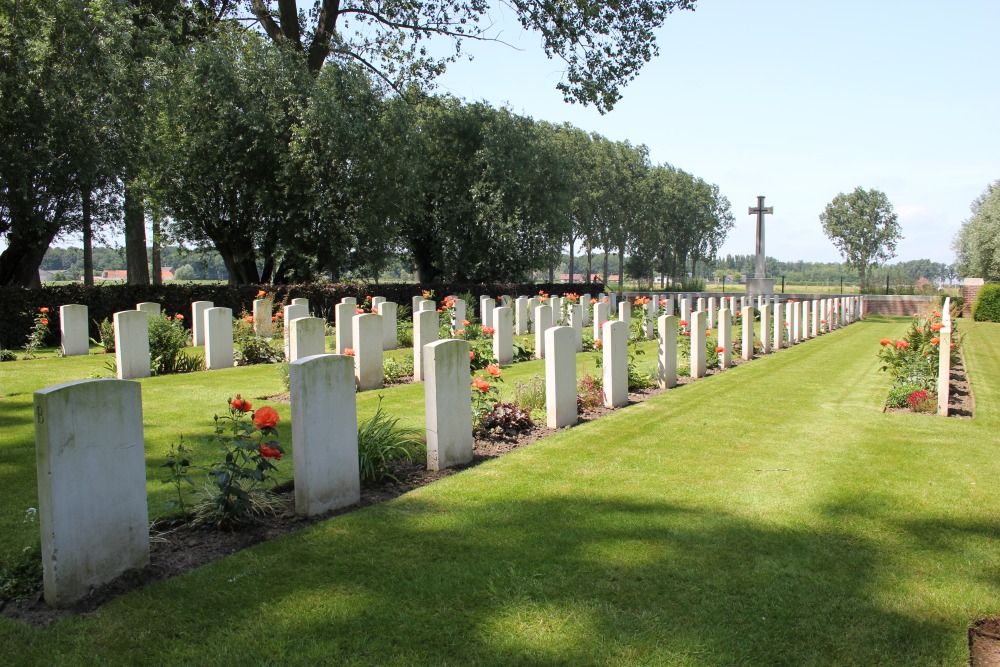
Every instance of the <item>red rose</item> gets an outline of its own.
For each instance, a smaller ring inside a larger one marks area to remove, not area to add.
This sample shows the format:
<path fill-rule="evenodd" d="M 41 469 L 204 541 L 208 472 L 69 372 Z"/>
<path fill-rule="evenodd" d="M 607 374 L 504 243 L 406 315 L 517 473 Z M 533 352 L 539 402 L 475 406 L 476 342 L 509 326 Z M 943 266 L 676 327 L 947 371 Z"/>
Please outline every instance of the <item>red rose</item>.
<path fill-rule="evenodd" d="M 252 404 L 242 398 L 240 394 L 237 394 L 235 398 L 231 400 L 230 404 L 232 408 L 238 411 L 244 412 L 248 412 L 252 410 Z"/>
<path fill-rule="evenodd" d="M 261 444 L 259 449 L 260 453 L 263 458 L 279 460 L 282 458 L 282 453 L 279 449 L 270 447 L 266 444 Z"/>
<path fill-rule="evenodd" d="M 256 411 L 253 416 L 253 422 L 258 429 L 274 429 L 279 421 L 279 416 L 276 410 L 269 406 L 264 406 Z"/>
<path fill-rule="evenodd" d="M 723 346 L 717 346 L 716 348 L 716 352 L 718 353 L 722 353 L 725 351 L 725 347 Z"/>

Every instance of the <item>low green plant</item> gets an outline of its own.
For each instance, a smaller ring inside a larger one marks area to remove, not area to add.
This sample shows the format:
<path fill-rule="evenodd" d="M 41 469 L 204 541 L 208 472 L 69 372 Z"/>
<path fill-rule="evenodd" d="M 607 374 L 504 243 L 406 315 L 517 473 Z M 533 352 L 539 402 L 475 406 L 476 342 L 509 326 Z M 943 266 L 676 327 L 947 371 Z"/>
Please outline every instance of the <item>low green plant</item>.
<path fill-rule="evenodd" d="M 472 415 L 473 433 L 482 434 L 486 432 L 483 425 L 484 420 L 500 400 L 500 392 L 497 383 L 502 382 L 502 370 L 494 364 L 490 364 L 481 370 L 481 377 L 472 377 Z"/>
<path fill-rule="evenodd" d="M 286 361 L 281 363 L 276 367 L 276 371 L 283 386 L 286 392 L 290 391 L 290 368 L 289 363 Z"/>
<path fill-rule="evenodd" d="M 544 377 L 536 375 L 526 381 L 515 383 L 515 402 L 524 409 L 530 412 L 537 410 L 544 410 L 546 406 L 546 394 Z"/>
<path fill-rule="evenodd" d="M 579 413 L 596 409 L 604 404 L 605 397 L 603 389 L 603 381 L 601 377 L 592 375 L 585 371 L 578 382 L 577 391 L 577 411 Z"/>
<path fill-rule="evenodd" d="M 43 569 L 40 543 L 37 537 L 34 542 L 20 550 L 0 564 L 0 608 L 3 601 L 19 602 L 24 601 L 41 591 L 43 584 Z M 38 534 L 35 525 L 37 518 L 37 508 L 29 507 L 25 512 L 22 522 L 28 526 L 32 533 Z"/>
<path fill-rule="evenodd" d="M 981 288 L 973 305 L 972 310 L 973 319 L 977 321 L 1000 322 L 1000 284 L 991 284 L 985 285 Z"/>
<path fill-rule="evenodd" d="M 115 345 L 114 326 L 112 321 L 105 317 L 101 322 L 93 321 L 100 335 L 98 340 L 91 338 L 91 342 L 102 347 L 105 353 L 114 353 L 116 350 Z"/>
<path fill-rule="evenodd" d="M 525 345 L 518 341 L 513 341 L 513 362 L 518 363 L 532 360 L 534 357 L 533 351 Z"/>
<path fill-rule="evenodd" d="M 470 341 L 470 369 L 473 373 L 479 371 L 483 370 L 489 366 L 495 364 L 495 359 L 493 355 L 492 340 L 479 340 L 477 341 Z"/>
<path fill-rule="evenodd" d="M 0 362 L 14 361 L 17 360 L 17 354 L 12 350 L 0 349 Z"/>
<path fill-rule="evenodd" d="M 172 445 L 170 451 L 161 467 L 168 469 L 168 475 L 161 481 L 165 484 L 173 484 L 177 497 L 176 501 L 171 500 L 166 503 L 166 509 L 178 508 L 181 513 L 186 511 L 183 488 L 185 484 L 191 487 L 187 493 L 195 493 L 195 483 L 190 474 L 190 468 L 194 465 L 191 452 L 185 447 L 181 436 L 179 443 L 175 446 Z"/>
<path fill-rule="evenodd" d="M 365 484 L 375 483 L 387 478 L 399 481 L 390 471 L 391 462 L 402 460 L 414 460 L 424 446 L 422 434 L 418 429 L 399 426 L 399 418 L 389 416 L 381 407 L 382 398 L 380 394 L 376 412 L 372 417 L 359 423 L 358 430 L 359 463 L 361 481 Z"/>
<path fill-rule="evenodd" d="M 398 383 L 405 377 L 412 376 L 414 371 L 412 354 L 405 356 L 402 361 L 398 361 L 393 358 L 386 358 L 383 363 L 383 371 L 384 381 L 388 384 L 393 384 Z"/>
<path fill-rule="evenodd" d="M 258 337 L 253 329 L 252 316 L 246 315 L 234 320 L 233 328 L 235 360 L 237 366 L 244 366 L 280 362 L 283 358 L 283 352 L 274 346 L 270 340 Z"/>
<path fill-rule="evenodd" d="M 49 333 L 49 321 L 48 317 L 49 309 L 42 306 L 34 316 L 34 321 L 24 348 L 24 359 L 31 359 L 35 357 L 35 353 L 43 344 L 45 339 Z"/>
<path fill-rule="evenodd" d="M 181 372 L 199 366 L 196 362 L 188 360 L 184 350 L 189 346 L 189 337 L 180 320 L 162 314 L 149 317 L 148 323 L 151 370 L 154 374 L 158 375 Z M 201 367 L 205 366 L 202 361 Z"/>
<path fill-rule="evenodd" d="M 887 397 L 886 402 L 887 407 L 894 408 L 902 408 L 907 407 L 909 398 L 913 393 L 927 389 L 923 383 L 913 383 L 911 384 L 902 384 L 894 386 L 890 391 Z"/>

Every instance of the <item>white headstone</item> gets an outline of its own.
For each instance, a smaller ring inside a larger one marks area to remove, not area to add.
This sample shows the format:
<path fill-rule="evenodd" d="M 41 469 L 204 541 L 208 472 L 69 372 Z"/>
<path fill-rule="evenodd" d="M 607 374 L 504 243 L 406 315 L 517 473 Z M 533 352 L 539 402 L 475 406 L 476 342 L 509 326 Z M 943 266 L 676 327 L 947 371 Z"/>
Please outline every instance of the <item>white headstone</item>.
<path fill-rule="evenodd" d="M 677 380 L 677 339 L 679 318 L 671 314 L 658 317 L 658 364 L 657 368 L 658 374 L 658 385 L 662 388 L 672 388 L 676 386 Z"/>
<path fill-rule="evenodd" d="M 718 346 L 724 348 L 719 355 L 720 368 L 727 369 L 732 367 L 732 339 L 731 318 L 729 308 L 724 308 L 719 311 L 718 336 Z"/>
<path fill-rule="evenodd" d="M 89 355 L 89 337 L 88 306 L 78 304 L 69 304 L 60 307 L 60 326 L 62 355 L 67 357 L 85 355 Z"/>
<path fill-rule="evenodd" d="M 397 303 L 385 301 L 378 305 L 377 313 L 382 317 L 382 340 L 383 350 L 392 350 L 398 348 L 397 307 Z"/>
<path fill-rule="evenodd" d="M 356 297 L 343 297 L 341 300 L 341 304 L 346 304 L 357 305 L 357 301 Z"/>
<path fill-rule="evenodd" d="M 569 327 L 573 329 L 574 335 L 574 347 L 576 352 L 583 352 L 583 341 L 584 313 L 586 312 L 584 306 L 579 303 L 573 303 L 570 307 Z"/>
<path fill-rule="evenodd" d="M 325 319 L 313 317 L 301 317 L 293 320 L 289 328 L 289 362 L 325 353 Z"/>
<path fill-rule="evenodd" d="M 522 296 L 515 299 L 515 333 L 518 335 L 527 335 L 530 329 L 530 325 L 528 313 L 528 305 L 529 299 Z"/>
<path fill-rule="evenodd" d="M 451 315 L 451 332 L 454 333 L 465 328 L 463 322 L 467 320 L 467 313 L 466 302 L 462 299 L 456 299 L 453 304 Z"/>
<path fill-rule="evenodd" d="M 137 304 L 136 310 L 144 312 L 149 316 L 157 316 L 161 314 L 161 307 L 159 303 L 151 302 L 145 302 Z"/>
<path fill-rule="evenodd" d="M 148 334 L 149 315 L 145 312 L 137 310 L 116 312 L 113 316 L 113 325 L 115 337 L 116 351 L 117 378 L 124 380 L 149 377 L 151 373 L 150 366 L 149 332 Z"/>
<path fill-rule="evenodd" d="M 360 499 L 360 487 L 356 393 L 353 361 L 349 356 L 323 354 L 296 359 L 289 366 L 293 459 L 295 486 L 295 512 L 301 516 L 312 516 L 335 509 L 356 504 Z"/>
<path fill-rule="evenodd" d="M 429 343 L 425 349 L 426 359 L 425 397 L 427 464 L 429 470 L 438 470 L 470 462 L 473 455 L 469 345 L 466 340 L 452 339 Z"/>
<path fill-rule="evenodd" d="M 820 319 L 819 314 L 819 301 L 813 299 L 810 303 L 811 331 L 811 337 L 815 337 L 819 335 L 820 331 L 819 322 Z"/>
<path fill-rule="evenodd" d="M 785 318 L 787 309 L 785 305 L 775 301 L 773 316 L 773 347 L 775 351 L 781 350 L 783 346 L 784 342 L 785 327 L 786 323 Z"/>
<path fill-rule="evenodd" d="M 560 326 L 548 329 L 545 333 L 547 354 L 545 360 L 546 414 L 548 428 L 561 428 L 577 423 L 576 367 L 575 331 L 570 327 Z"/>
<path fill-rule="evenodd" d="M 705 311 L 696 311 L 691 314 L 690 339 L 691 346 L 690 357 L 690 375 L 692 379 L 697 379 L 705 376 L 707 372 L 706 343 L 706 333 L 707 318 Z"/>
<path fill-rule="evenodd" d="M 528 299 L 528 329 L 527 333 L 534 333 L 535 329 L 534 316 L 535 318 L 535 309 L 541 304 L 541 300 L 537 297 L 532 297 Z"/>
<path fill-rule="evenodd" d="M 291 336 L 290 332 L 291 323 L 297 319 L 309 317 L 308 306 L 303 304 L 291 304 L 283 307 L 283 338 L 284 356 L 286 360 L 291 360 L 291 348 L 290 344 Z M 325 319 L 324 322 L 324 337 L 325 335 Z M 322 349 L 317 353 L 323 353 Z M 305 356 L 309 355 L 301 355 L 298 357 Z"/>
<path fill-rule="evenodd" d="M 411 298 L 411 313 L 415 313 L 419 311 L 419 306 L 422 301 L 424 301 L 424 297 L 422 295 L 418 295 Z"/>
<path fill-rule="evenodd" d="M 681 298 L 680 304 L 681 320 L 688 322 L 688 327 L 690 327 L 691 313 L 691 301 L 687 298 Z"/>
<path fill-rule="evenodd" d="M 559 326 L 563 325 L 563 300 L 558 296 L 551 296 L 547 302 L 547 305 L 551 308 L 552 316 L 552 326 Z"/>
<path fill-rule="evenodd" d="M 715 297 L 709 297 L 707 300 L 707 325 L 709 329 L 715 329 L 718 323 L 718 312 L 719 308 L 717 306 Z"/>
<path fill-rule="evenodd" d="M 608 304 L 601 300 L 593 306 L 593 314 L 594 340 L 601 340 L 603 325 L 608 319 Z"/>
<path fill-rule="evenodd" d="M 745 306 L 742 311 L 742 334 L 741 347 L 742 345 L 741 355 L 743 360 L 749 360 L 753 358 L 754 344 L 754 317 L 755 313 L 753 307 Z"/>
<path fill-rule="evenodd" d="M 494 314 L 493 355 L 499 364 L 504 365 L 512 363 L 513 359 L 513 310 L 509 307 L 501 307 L 494 310 Z"/>
<path fill-rule="evenodd" d="M 229 308 L 215 307 L 205 310 L 204 317 L 206 337 L 205 350 L 205 361 L 207 370 L 234 367 L 234 348 L 232 312 Z"/>
<path fill-rule="evenodd" d="M 381 296 L 374 296 L 371 300 L 371 306 L 374 313 L 378 313 L 378 306 L 382 303 L 386 302 L 386 298 Z"/>
<path fill-rule="evenodd" d="M 273 301 L 269 298 L 257 299 L 253 301 L 253 321 L 254 331 L 257 336 L 266 338 L 271 336 L 272 330 L 272 318 Z"/>
<path fill-rule="evenodd" d="M 421 300 L 418 305 L 417 312 L 436 312 L 437 310 L 435 302 L 430 300 Z"/>
<path fill-rule="evenodd" d="M 191 309 L 192 345 L 196 347 L 205 345 L 204 318 L 204 311 L 215 306 L 212 301 L 196 301 L 192 303 Z"/>
<path fill-rule="evenodd" d="M 581 295 L 578 303 L 582 308 L 582 323 L 583 327 L 588 327 L 590 323 L 591 303 L 590 305 L 591 297 L 590 293 Z"/>
<path fill-rule="evenodd" d="M 352 321 L 357 312 L 357 306 L 352 303 L 342 303 L 335 305 L 335 327 L 336 349 L 336 354 L 344 354 L 345 349 L 354 349 L 354 343 L 352 331 Z"/>
<path fill-rule="evenodd" d="M 632 309 L 631 304 L 627 299 L 623 299 L 618 305 L 618 320 L 622 322 L 630 329 L 631 327 L 631 321 Z"/>
<path fill-rule="evenodd" d="M 36 459 L 44 598 L 53 607 L 66 607 L 130 569 L 144 567 L 149 561 L 149 540 L 141 393 L 139 383 L 111 380 L 83 380 L 45 388 L 34 393 Z"/>
<path fill-rule="evenodd" d="M 770 351 L 771 339 L 771 328 L 772 306 L 766 303 L 761 306 L 760 313 L 761 330 L 760 339 L 762 354 L 768 354 Z"/>
<path fill-rule="evenodd" d="M 541 359 L 545 357 L 544 337 L 544 332 L 552 326 L 552 310 L 550 305 L 541 305 L 536 307 L 534 320 L 535 324 L 535 357 Z"/>
<path fill-rule="evenodd" d="M 352 322 L 353 338 L 355 343 L 354 356 L 355 374 L 359 391 L 364 391 L 382 388 L 384 380 L 383 365 L 383 348 L 382 344 L 383 328 L 381 315 L 369 313 L 355 315 Z"/>
<path fill-rule="evenodd" d="M 414 314 L 413 344 L 414 348 L 414 381 L 423 381 L 426 370 L 424 360 L 425 346 L 439 340 L 439 316 L 437 312 L 433 311 L 419 311 Z"/>
<path fill-rule="evenodd" d="M 485 296 L 480 298 L 480 317 L 482 325 L 483 326 L 494 328 L 493 315 L 493 311 L 495 308 L 495 301 L 490 297 Z"/>
<path fill-rule="evenodd" d="M 609 321 L 604 323 L 602 329 L 603 355 L 603 388 L 605 396 L 605 406 L 611 408 L 624 407 L 628 401 L 628 343 L 629 333 L 628 326 L 620 321 Z"/>
<path fill-rule="evenodd" d="M 290 305 L 297 306 L 303 306 L 309 309 L 309 303 L 308 298 L 293 298 L 290 303 Z"/>

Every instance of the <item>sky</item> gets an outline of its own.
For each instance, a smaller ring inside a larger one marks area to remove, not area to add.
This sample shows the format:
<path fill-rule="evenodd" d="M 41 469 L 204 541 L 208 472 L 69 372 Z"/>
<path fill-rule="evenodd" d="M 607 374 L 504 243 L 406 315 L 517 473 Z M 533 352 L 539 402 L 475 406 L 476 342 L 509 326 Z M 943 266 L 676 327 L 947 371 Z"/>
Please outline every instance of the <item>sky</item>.
<path fill-rule="evenodd" d="M 485 101 L 540 120 L 566 122 L 613 139 L 648 145 L 654 163 L 669 163 L 718 185 L 731 203 L 736 223 L 720 253 L 753 254 L 755 218 L 746 212 L 762 194 L 775 214 L 766 218 L 766 253 L 783 261 L 842 261 L 838 252 L 823 232 L 818 216 L 836 195 L 860 187 L 885 191 L 898 215 L 904 237 L 897 246 L 896 262 L 922 258 L 952 263 L 951 240 L 969 214 L 969 205 L 993 181 L 1000 179 L 1000 88 L 994 84 L 1000 60 L 1000 0 L 957 0 L 950 2 L 875 0 L 698 0 L 696 11 L 672 14 L 657 34 L 660 52 L 623 91 L 624 97 L 609 114 L 565 102 L 555 87 L 562 77 L 562 62 L 545 58 L 539 34 L 523 32 L 512 16 L 496 10 L 491 16 L 502 40 L 512 45 L 466 41 L 463 48 L 474 60 L 457 62 L 438 80 L 439 90 L 473 101 Z"/>

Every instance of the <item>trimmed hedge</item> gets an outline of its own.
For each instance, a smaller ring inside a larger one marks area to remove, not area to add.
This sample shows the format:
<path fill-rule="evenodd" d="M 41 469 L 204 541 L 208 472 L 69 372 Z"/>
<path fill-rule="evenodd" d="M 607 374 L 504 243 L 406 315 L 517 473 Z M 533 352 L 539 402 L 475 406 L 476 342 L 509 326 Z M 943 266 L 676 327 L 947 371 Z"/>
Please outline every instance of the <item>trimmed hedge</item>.
<path fill-rule="evenodd" d="M 290 285 L 211 285 L 199 284 L 135 285 L 103 285 L 91 287 L 76 284 L 28 289 L 13 287 L 0 287 L 0 348 L 15 349 L 23 347 L 33 324 L 34 315 L 42 307 L 49 307 L 50 335 L 44 344 L 56 347 L 59 343 L 59 306 L 70 304 L 88 305 L 91 337 L 98 338 L 96 322 L 112 317 L 115 312 L 134 309 L 141 302 L 160 302 L 164 314 L 182 313 L 185 317 L 185 326 L 190 327 L 191 302 L 201 300 L 211 301 L 218 307 L 230 307 L 235 315 L 252 309 L 252 303 L 261 289 L 273 294 L 276 304 L 287 303 L 293 298 L 308 298 L 311 310 L 332 322 L 335 305 L 344 297 L 353 296 L 360 302 L 368 295 L 377 295 L 409 307 L 411 297 L 421 294 L 423 290 L 433 290 L 438 300 L 449 294 L 529 295 L 544 291 L 558 296 L 570 292 L 596 294 L 606 290 L 602 283 L 553 284 L 537 283 L 456 284 L 370 284 L 348 283 L 326 284 L 311 283 Z"/>
<path fill-rule="evenodd" d="M 975 321 L 981 321 L 1000 322 L 1000 284 L 986 284 L 980 290 L 972 309 L 972 316 Z"/>

